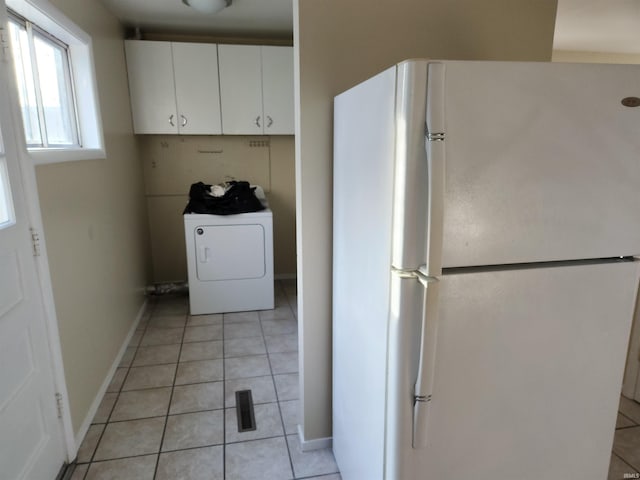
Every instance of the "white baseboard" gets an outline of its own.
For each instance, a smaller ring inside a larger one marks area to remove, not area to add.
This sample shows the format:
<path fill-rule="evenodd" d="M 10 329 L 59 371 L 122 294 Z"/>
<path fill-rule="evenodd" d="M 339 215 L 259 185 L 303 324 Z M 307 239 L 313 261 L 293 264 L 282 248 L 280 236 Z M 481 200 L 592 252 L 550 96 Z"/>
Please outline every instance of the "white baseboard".
<path fill-rule="evenodd" d="M 274 276 L 274 280 L 285 280 L 296 279 L 297 277 L 298 276 L 294 273 L 283 273 L 281 274 L 275 274 Z"/>
<path fill-rule="evenodd" d="M 131 327 L 108 373 L 88 411 L 86 416 L 75 437 L 76 448 L 73 457 L 77 456 L 77 451 L 83 440 L 110 384 L 124 354 L 141 320 L 145 315 L 148 305 L 148 301 L 146 298 L 137 314 L 136 318 Z"/>
<path fill-rule="evenodd" d="M 303 427 L 299 423 L 298 428 L 298 435 L 300 440 L 301 448 L 303 452 L 322 449 L 332 448 L 332 437 L 318 438 L 320 439 L 305 440 L 304 435 Z"/>

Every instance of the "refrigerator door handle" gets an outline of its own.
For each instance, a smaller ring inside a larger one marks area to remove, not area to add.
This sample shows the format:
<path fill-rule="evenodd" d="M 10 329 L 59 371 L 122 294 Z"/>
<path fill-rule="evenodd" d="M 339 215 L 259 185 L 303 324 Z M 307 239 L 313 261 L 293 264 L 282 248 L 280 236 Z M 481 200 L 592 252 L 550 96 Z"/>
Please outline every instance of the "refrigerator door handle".
<path fill-rule="evenodd" d="M 433 395 L 433 388 L 435 372 L 435 367 L 438 321 L 439 279 L 418 274 L 418 279 L 425 287 L 425 291 L 422 324 L 420 342 L 420 348 L 418 372 L 414 393 L 413 432 L 412 446 L 415 450 L 426 447 L 428 430 L 429 412 Z"/>
<path fill-rule="evenodd" d="M 427 187 L 428 195 L 427 253 L 426 276 L 440 276 L 442 272 L 443 238 L 443 219 L 445 184 L 445 146 L 446 142 L 445 125 L 445 65 L 441 63 L 430 63 L 428 67 L 428 73 L 425 146 L 427 155 L 428 183 Z"/>

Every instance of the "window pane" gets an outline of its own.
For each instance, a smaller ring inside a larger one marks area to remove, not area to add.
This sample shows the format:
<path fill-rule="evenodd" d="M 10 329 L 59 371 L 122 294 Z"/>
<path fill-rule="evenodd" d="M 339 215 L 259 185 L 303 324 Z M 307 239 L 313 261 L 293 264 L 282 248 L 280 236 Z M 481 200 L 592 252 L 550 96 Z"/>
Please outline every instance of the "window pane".
<path fill-rule="evenodd" d="M 31 55 L 30 54 L 29 43 L 25 27 L 10 20 L 9 27 L 11 36 L 12 52 L 15 67 L 15 71 L 26 139 L 27 146 L 41 146 L 43 145 L 39 122 Z"/>
<path fill-rule="evenodd" d="M 11 205 L 10 188 L 9 190 L 8 177 L 6 167 L 6 158 L 4 150 L 4 146 L 1 131 L 0 133 L 0 228 L 6 227 L 11 222 L 13 214 Z"/>
<path fill-rule="evenodd" d="M 67 54 L 66 50 L 60 46 L 38 35 L 34 35 L 34 42 L 38 68 L 40 89 L 41 93 L 46 130 L 47 142 L 50 146 L 71 145 L 77 144 L 75 136 L 75 123 L 73 119 L 74 112 L 72 106 L 68 81 Z"/>
<path fill-rule="evenodd" d="M 10 192 L 9 188 L 4 155 L 0 156 L 0 228 L 6 226 L 12 219 L 12 215 L 10 197 Z"/>

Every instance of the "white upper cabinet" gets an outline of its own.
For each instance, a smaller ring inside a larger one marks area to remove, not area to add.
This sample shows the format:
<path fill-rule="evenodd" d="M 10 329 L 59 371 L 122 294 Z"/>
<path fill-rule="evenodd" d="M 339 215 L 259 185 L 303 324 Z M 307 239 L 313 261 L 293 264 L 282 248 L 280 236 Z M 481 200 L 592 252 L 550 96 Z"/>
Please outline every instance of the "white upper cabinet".
<path fill-rule="evenodd" d="M 170 42 L 130 41 L 125 41 L 125 46 L 134 129 L 134 133 L 177 133 L 177 110 L 175 96 L 171 46 Z"/>
<path fill-rule="evenodd" d="M 261 47 L 244 45 L 219 45 L 220 90 L 223 125 L 223 134 L 263 134 L 262 78 L 261 67 Z"/>
<path fill-rule="evenodd" d="M 223 124 L 222 128 L 223 134 L 294 134 L 293 84 L 293 47 L 252 46 L 244 45 L 219 45 L 220 89 Z"/>
<path fill-rule="evenodd" d="M 176 99 L 178 114 L 178 128 L 180 134 L 222 134 L 219 86 L 217 48 L 216 44 L 176 43 L 172 44 Z"/>
<path fill-rule="evenodd" d="M 213 44 L 182 43 L 132 40 L 125 43 L 133 120 L 135 133 L 144 134 L 222 134 L 221 126 L 217 52 L 217 46 Z"/>
<path fill-rule="evenodd" d="M 264 114 L 264 134 L 294 134 L 294 94 L 293 47 L 262 46 L 262 53 L 263 110 Z"/>

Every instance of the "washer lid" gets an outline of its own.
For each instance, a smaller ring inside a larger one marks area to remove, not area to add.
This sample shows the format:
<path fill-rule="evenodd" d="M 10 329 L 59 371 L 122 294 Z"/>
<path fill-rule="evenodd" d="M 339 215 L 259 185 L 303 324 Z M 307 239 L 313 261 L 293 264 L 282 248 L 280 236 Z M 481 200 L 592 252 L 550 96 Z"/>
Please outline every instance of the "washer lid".
<path fill-rule="evenodd" d="M 269 217 L 272 217 L 272 211 L 269 207 L 265 209 L 257 212 L 253 212 L 229 215 L 200 214 L 194 213 L 184 214 L 183 216 L 185 220 L 192 221 L 195 219 L 198 223 L 207 224 L 225 223 L 231 221 L 235 221 L 242 220 L 243 223 L 252 219 L 257 219 Z"/>

